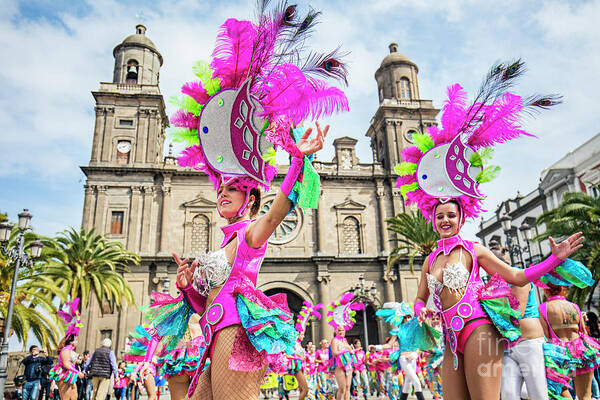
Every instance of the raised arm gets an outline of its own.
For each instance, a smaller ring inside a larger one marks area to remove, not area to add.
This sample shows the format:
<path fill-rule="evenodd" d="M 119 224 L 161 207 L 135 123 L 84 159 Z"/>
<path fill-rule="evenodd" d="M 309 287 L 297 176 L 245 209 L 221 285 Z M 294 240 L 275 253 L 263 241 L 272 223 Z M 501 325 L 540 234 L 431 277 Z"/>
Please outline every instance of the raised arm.
<path fill-rule="evenodd" d="M 301 153 L 296 156 L 292 157 L 291 163 L 287 173 L 269 211 L 248 226 L 246 233 L 246 241 L 249 246 L 255 248 L 261 247 L 269 238 L 290 210 L 291 202 L 288 197 L 302 170 L 304 161 L 303 156 L 308 156 L 322 149 L 324 141 L 329 129 L 329 124 L 322 130 L 318 122 L 316 124 L 318 132 L 316 138 L 310 139 L 309 138 L 313 128 L 308 128 L 302 138 L 298 141 L 297 146 Z"/>
<path fill-rule="evenodd" d="M 549 240 L 552 253 L 547 259 L 537 264 L 532 265 L 525 269 L 514 268 L 504 262 L 497 257 L 488 249 L 482 245 L 476 244 L 475 247 L 478 263 L 490 275 L 498 274 L 508 283 L 519 286 L 523 286 L 538 279 L 545 274 L 558 266 L 568 257 L 577 250 L 581 248 L 584 238 L 579 231 L 557 245 L 551 236 Z"/>

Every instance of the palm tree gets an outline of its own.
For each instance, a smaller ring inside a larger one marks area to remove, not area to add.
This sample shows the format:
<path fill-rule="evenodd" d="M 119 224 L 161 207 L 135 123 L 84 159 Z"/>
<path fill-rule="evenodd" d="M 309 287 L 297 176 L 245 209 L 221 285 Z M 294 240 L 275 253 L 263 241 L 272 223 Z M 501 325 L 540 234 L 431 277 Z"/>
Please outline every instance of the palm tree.
<path fill-rule="evenodd" d="M 138 265 L 141 258 L 136 254 L 125 250 L 121 243 L 108 241 L 105 237 L 96 233 L 95 229 L 86 232 L 83 227 L 78 231 L 72 228 L 61 233 L 54 239 L 46 241 L 47 253 L 50 258 L 45 273 L 53 279 L 59 286 L 63 287 L 71 299 L 81 297 L 80 308 L 88 306 L 91 294 L 95 296 L 101 308 L 106 301 L 112 310 L 115 306 L 120 309 L 124 304 L 134 304 L 133 292 L 123 276 L 124 273 L 129 271 L 129 265 Z"/>
<path fill-rule="evenodd" d="M 410 268 L 411 272 L 414 272 L 413 264 L 415 257 L 419 256 L 424 257 L 433 251 L 439 238 L 438 234 L 434 230 L 432 224 L 427 221 L 418 211 L 411 210 L 407 213 L 401 213 L 391 218 L 385 219 L 388 225 L 387 229 L 396 234 L 396 238 L 389 241 L 398 242 L 398 246 L 392 251 L 388 257 L 388 271 L 392 268 L 395 263 L 401 258 L 408 255 Z"/>
<path fill-rule="evenodd" d="M 542 214 L 535 223 L 539 226 L 545 223 L 546 231 L 534 239 L 539 241 L 545 240 L 550 236 L 557 238 L 565 238 L 575 232 L 581 231 L 585 237 L 583 247 L 574 254 L 572 258 L 580 261 L 590 269 L 596 282 L 591 288 L 580 289 L 575 287 L 570 291 L 569 298 L 580 305 L 587 301 L 587 307 L 591 306 L 592 296 L 600 277 L 600 198 L 595 198 L 584 193 L 576 192 L 570 192 L 565 194 L 559 206 Z M 593 185 L 600 191 L 600 185 Z"/>
<path fill-rule="evenodd" d="M 52 279 L 44 274 L 43 267 L 46 251 L 43 250 L 41 256 L 32 265 L 21 265 L 18 277 L 11 328 L 17 336 L 18 340 L 25 346 L 32 331 L 37 341 L 46 346 L 56 346 L 60 337 L 60 333 L 57 328 L 56 308 L 52 301 L 56 297 L 63 301 L 66 300 L 66 295 Z M 5 322 L 6 320 L 14 271 L 13 261 L 0 254 L 0 314 Z M 40 238 L 30 231 L 24 234 L 24 250 L 28 249 L 33 241 Z M 14 228 L 7 244 L 9 248 L 15 246 L 19 232 Z"/>

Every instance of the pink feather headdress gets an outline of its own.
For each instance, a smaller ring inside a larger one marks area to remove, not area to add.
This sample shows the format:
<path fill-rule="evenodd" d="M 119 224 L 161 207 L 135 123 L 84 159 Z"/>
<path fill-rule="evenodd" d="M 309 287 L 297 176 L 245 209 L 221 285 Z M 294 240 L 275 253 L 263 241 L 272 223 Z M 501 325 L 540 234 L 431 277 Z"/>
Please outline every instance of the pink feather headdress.
<path fill-rule="evenodd" d="M 57 315 L 68 325 L 68 327 L 65 333 L 65 338 L 71 335 L 77 336 L 79 333 L 81 327 L 83 326 L 80 317 L 79 306 L 80 300 L 79 296 L 71 301 L 64 303 L 63 307 L 66 311 L 61 310 L 57 311 Z"/>
<path fill-rule="evenodd" d="M 397 184 L 408 205 L 415 204 L 427 220 L 433 220 L 433 214 L 437 204 L 452 200 L 460 205 L 462 217 L 475 219 L 483 211 L 482 202 L 485 196 L 479 189 L 479 184 L 493 180 L 500 170 L 498 166 L 487 165 L 495 145 L 523 136 L 533 136 L 521 128 L 519 121 L 523 113 L 531 113 L 560 103 L 560 96 L 531 96 L 525 99 L 507 91 L 524 71 L 524 63 L 519 60 L 512 63 L 494 65 L 487 75 L 473 103 L 466 107 L 467 94 L 459 84 L 448 87 L 448 98 L 443 107 L 441 120 L 442 130 L 433 125 L 427 129 L 427 133 L 413 135 L 415 145 L 402 150 L 403 162 L 395 166 L 395 171 L 399 176 Z"/>
<path fill-rule="evenodd" d="M 336 329 L 340 326 L 349 331 L 354 325 L 356 321 L 354 317 L 356 313 L 356 310 L 360 310 L 364 309 L 364 304 L 353 302 L 354 294 L 349 292 L 343 294 L 341 298 L 331 303 L 328 309 L 327 317 L 328 323 Z"/>
<path fill-rule="evenodd" d="M 290 134 L 291 128 L 305 121 L 348 110 L 348 101 L 343 91 L 320 80 L 317 76 L 346 81 L 346 67 L 340 60 L 341 55 L 338 50 L 325 54 L 306 53 L 306 42 L 320 12 L 310 11 L 303 19 L 298 18 L 296 7 L 283 1 L 273 10 L 267 11 L 268 0 L 261 0 L 259 4 L 257 23 L 230 18 L 221 26 L 210 63 L 200 62 L 195 65 L 194 71 L 199 81 L 185 83 L 182 88 L 183 96 L 172 101 L 180 108 L 171 118 L 173 140 L 185 142 L 188 146 L 178 158 L 179 165 L 206 172 L 216 190 L 221 183 L 242 185 L 244 189 L 259 187 L 267 190 L 276 173 L 275 164 L 275 147 L 281 147 L 293 156 L 303 157 Z"/>
<path fill-rule="evenodd" d="M 307 327 L 309 326 L 311 317 L 315 317 L 320 320 L 321 318 L 321 313 L 317 310 L 323 308 L 323 304 L 319 303 L 314 305 L 310 302 L 304 300 L 303 306 L 298 316 L 297 321 L 295 325 L 295 330 L 300 333 L 304 333 Z"/>

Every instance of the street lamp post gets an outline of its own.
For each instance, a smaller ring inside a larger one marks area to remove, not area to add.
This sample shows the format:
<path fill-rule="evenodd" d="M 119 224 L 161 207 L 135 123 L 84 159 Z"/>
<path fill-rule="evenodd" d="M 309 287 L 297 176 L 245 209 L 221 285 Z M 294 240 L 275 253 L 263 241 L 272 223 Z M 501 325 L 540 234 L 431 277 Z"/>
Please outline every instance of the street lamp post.
<path fill-rule="evenodd" d="M 523 253 L 527 252 L 529 256 L 529 260 L 532 261 L 533 256 L 531 252 L 531 248 L 530 243 L 533 238 L 533 234 L 531 226 L 525 222 L 518 228 L 525 240 L 527 245 L 522 248 L 517 242 L 513 242 L 511 231 L 512 229 L 512 219 L 506 212 L 500 219 L 502 227 L 507 239 L 507 245 L 509 252 L 512 265 L 515 265 L 515 261 L 520 261 L 524 268 L 524 264 Z"/>
<path fill-rule="evenodd" d="M 25 232 L 29 229 L 29 225 L 32 215 L 25 208 L 18 216 L 18 229 L 19 231 L 15 245 L 9 248 L 6 244 L 10 238 L 11 232 L 13 228 L 12 225 L 5 223 L 0 223 L 0 239 L 1 245 L 0 250 L 5 257 L 9 258 L 7 264 L 12 261 L 15 265 L 8 307 L 0 350 L 0 400 L 4 400 L 4 392 L 7 376 L 8 354 L 8 344 L 14 308 L 14 302 L 18 279 L 18 273 L 21 265 L 31 265 L 34 259 L 41 255 L 42 245 L 41 241 L 37 240 L 31 243 L 30 247 L 31 255 L 29 256 L 24 252 L 25 236 Z"/>
<path fill-rule="evenodd" d="M 364 348 L 368 348 L 369 341 L 368 334 L 366 312 L 366 306 L 369 304 L 373 304 L 376 297 L 377 291 L 375 285 L 371 286 L 371 288 L 366 287 L 364 275 L 361 274 L 359 277 L 359 284 L 356 286 L 351 288 L 350 290 L 354 295 L 355 299 L 364 304 L 365 306 L 362 311 L 363 315 L 363 325 L 365 340 Z"/>

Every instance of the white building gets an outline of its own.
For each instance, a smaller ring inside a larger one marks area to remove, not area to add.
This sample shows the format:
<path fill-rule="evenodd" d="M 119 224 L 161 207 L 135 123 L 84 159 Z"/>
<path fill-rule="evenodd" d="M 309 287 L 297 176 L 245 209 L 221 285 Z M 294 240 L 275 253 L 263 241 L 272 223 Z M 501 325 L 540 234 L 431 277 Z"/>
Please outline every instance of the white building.
<path fill-rule="evenodd" d="M 564 194 L 568 192 L 582 192 L 597 197 L 600 193 L 591 185 L 600 183 L 600 132 L 575 149 L 569 152 L 559 160 L 541 172 L 539 187 L 523 197 L 518 191 L 516 197 L 503 201 L 496 210 L 494 216 L 480 222 L 480 231 L 476 234 L 485 246 L 494 240 L 506 246 L 507 238 L 502 225 L 502 217 L 506 214 L 510 219 L 510 234 L 513 242 L 521 247 L 521 257 L 516 256 L 512 263 L 518 265 L 522 263 L 529 264 L 532 258 L 535 260 L 549 253 L 550 249 L 547 242 L 541 243 L 528 243 L 526 236 L 533 237 L 545 231 L 545 226 L 535 227 L 535 221 L 543 212 L 553 209 L 559 205 Z M 527 226 L 532 227 L 527 236 Z"/>

